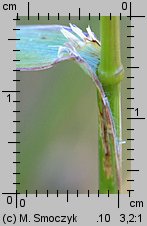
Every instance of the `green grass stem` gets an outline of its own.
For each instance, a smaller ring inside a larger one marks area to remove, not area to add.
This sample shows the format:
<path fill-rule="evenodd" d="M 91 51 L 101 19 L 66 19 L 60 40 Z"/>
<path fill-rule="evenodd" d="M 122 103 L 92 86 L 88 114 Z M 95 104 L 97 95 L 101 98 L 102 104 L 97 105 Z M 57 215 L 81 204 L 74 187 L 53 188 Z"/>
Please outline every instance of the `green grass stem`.
<path fill-rule="evenodd" d="M 121 184 L 121 145 L 119 141 L 121 141 L 121 81 L 124 76 L 124 72 L 123 67 L 121 62 L 120 51 L 120 36 L 119 17 L 115 16 L 111 18 L 107 16 L 102 16 L 100 23 L 101 50 L 101 61 L 100 65 L 98 69 L 98 76 L 109 102 L 110 107 L 113 119 L 116 137 L 115 144 L 112 139 L 105 141 L 107 142 L 108 150 L 110 150 L 109 157 L 105 150 L 103 145 L 104 140 L 102 136 L 105 136 L 102 132 L 102 122 L 103 118 L 101 117 L 102 113 L 101 105 L 99 95 L 98 98 L 98 107 L 99 111 L 98 126 L 98 140 L 99 162 L 99 187 L 101 193 L 107 193 L 109 189 L 110 193 L 116 193 L 119 188 L 120 190 Z M 115 145 L 118 145 L 120 152 L 116 154 Z"/>

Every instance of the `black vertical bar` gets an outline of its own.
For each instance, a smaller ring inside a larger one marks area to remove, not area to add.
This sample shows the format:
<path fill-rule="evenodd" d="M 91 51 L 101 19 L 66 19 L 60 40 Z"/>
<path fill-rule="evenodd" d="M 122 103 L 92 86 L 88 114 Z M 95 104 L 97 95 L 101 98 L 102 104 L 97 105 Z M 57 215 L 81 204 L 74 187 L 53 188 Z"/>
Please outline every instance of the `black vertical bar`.
<path fill-rule="evenodd" d="M 69 198 L 68 194 L 69 194 L 67 189 L 67 203 L 68 201 L 68 196 Z"/>
<path fill-rule="evenodd" d="M 111 19 L 111 12 L 110 14 L 110 21 Z"/>
<path fill-rule="evenodd" d="M 99 189 L 98 191 L 98 198 L 99 196 Z"/>
<path fill-rule="evenodd" d="M 16 189 L 16 209 L 18 206 L 18 193 Z"/>
<path fill-rule="evenodd" d="M 79 21 L 80 19 L 80 7 L 79 9 Z"/>
<path fill-rule="evenodd" d="M 120 198 L 119 189 L 118 192 L 118 208 L 120 208 Z"/>
<path fill-rule="evenodd" d="M 130 19 L 131 21 L 132 13 L 132 3 L 130 1 Z"/>
<path fill-rule="evenodd" d="M 30 15 L 29 17 L 30 9 L 30 3 L 28 1 L 28 21 L 30 17 Z"/>
<path fill-rule="evenodd" d="M 101 16 L 99 12 L 99 21 Z"/>

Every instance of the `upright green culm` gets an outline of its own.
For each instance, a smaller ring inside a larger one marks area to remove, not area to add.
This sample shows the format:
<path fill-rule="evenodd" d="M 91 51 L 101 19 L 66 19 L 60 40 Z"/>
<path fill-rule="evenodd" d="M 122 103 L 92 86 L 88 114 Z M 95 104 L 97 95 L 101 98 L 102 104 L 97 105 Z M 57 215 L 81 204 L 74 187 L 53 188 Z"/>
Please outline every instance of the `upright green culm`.
<path fill-rule="evenodd" d="M 108 189 L 110 193 L 117 193 L 117 191 L 121 186 L 121 125 L 121 82 L 123 78 L 124 74 L 123 66 L 122 66 L 120 54 L 120 32 L 119 17 L 115 16 L 111 17 L 111 21 L 109 16 L 102 16 L 100 22 L 100 28 L 101 50 L 101 62 L 98 69 L 98 76 L 109 102 L 110 107 L 113 119 L 115 132 L 116 135 L 115 140 L 115 144 L 111 138 L 108 140 L 104 138 L 104 134 L 106 130 L 106 126 L 103 122 L 103 111 L 99 96 L 98 97 L 98 142 L 99 164 L 99 188 L 101 193 L 108 193 Z M 104 142 L 107 143 L 108 150 L 106 153 L 105 147 Z M 115 146 L 119 147 L 118 148 L 118 153 L 116 153 Z"/>

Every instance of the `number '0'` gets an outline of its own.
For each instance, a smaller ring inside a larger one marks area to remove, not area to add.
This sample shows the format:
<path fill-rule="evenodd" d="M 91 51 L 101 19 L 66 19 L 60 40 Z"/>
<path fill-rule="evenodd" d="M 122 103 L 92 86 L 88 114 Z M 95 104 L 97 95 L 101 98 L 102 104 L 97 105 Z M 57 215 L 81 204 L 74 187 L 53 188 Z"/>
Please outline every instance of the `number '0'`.
<path fill-rule="evenodd" d="M 127 2 L 122 2 L 122 8 L 123 10 L 127 10 Z"/>

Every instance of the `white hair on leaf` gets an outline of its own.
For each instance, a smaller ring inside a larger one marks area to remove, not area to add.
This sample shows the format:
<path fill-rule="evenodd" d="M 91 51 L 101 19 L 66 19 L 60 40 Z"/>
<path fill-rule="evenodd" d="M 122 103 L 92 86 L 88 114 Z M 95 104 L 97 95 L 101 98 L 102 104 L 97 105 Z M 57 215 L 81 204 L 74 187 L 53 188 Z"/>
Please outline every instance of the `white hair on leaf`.
<path fill-rule="evenodd" d="M 75 42 L 79 42 L 79 39 L 74 35 L 70 32 L 64 28 L 62 28 L 61 31 L 66 38 L 70 40 Z"/>
<path fill-rule="evenodd" d="M 86 44 L 83 42 L 83 41 L 70 32 L 64 28 L 62 28 L 61 31 L 66 38 L 76 47 L 79 47 L 77 46 L 82 47 Z"/>
<path fill-rule="evenodd" d="M 88 27 L 86 29 L 90 39 L 90 41 L 96 41 L 100 46 L 100 43 L 97 39 L 94 34 L 91 30 L 90 26 L 88 24 Z"/>
<path fill-rule="evenodd" d="M 92 31 L 91 30 L 90 26 L 88 24 L 88 27 L 86 29 L 90 39 L 92 40 L 90 41 L 95 40 L 95 37 Z"/>
<path fill-rule="evenodd" d="M 62 57 L 69 55 L 74 55 L 72 56 L 79 57 L 80 56 L 76 50 L 72 45 L 69 44 L 71 43 L 67 43 L 66 46 L 60 46 L 58 50 L 58 56 L 59 58 Z"/>
<path fill-rule="evenodd" d="M 69 24 L 73 32 L 79 36 L 84 42 L 87 38 L 84 34 L 82 30 L 75 25 L 72 25 L 71 23 Z"/>
<path fill-rule="evenodd" d="M 61 31 L 66 38 L 72 43 L 75 48 L 79 47 L 83 47 L 87 42 L 91 42 L 93 41 L 98 42 L 96 43 L 100 46 L 101 45 L 99 41 L 97 39 L 95 35 L 91 30 L 90 26 L 89 25 L 86 29 L 88 34 L 88 36 L 85 35 L 82 30 L 75 25 L 70 24 L 70 25 L 72 32 L 71 32 L 67 30 L 63 27 L 62 26 Z M 74 32 L 75 34 L 75 35 L 73 34 Z"/>
<path fill-rule="evenodd" d="M 65 55 L 70 53 L 70 52 L 69 48 L 68 48 L 64 46 L 60 46 L 58 50 L 58 56 L 59 58 L 65 56 Z"/>

